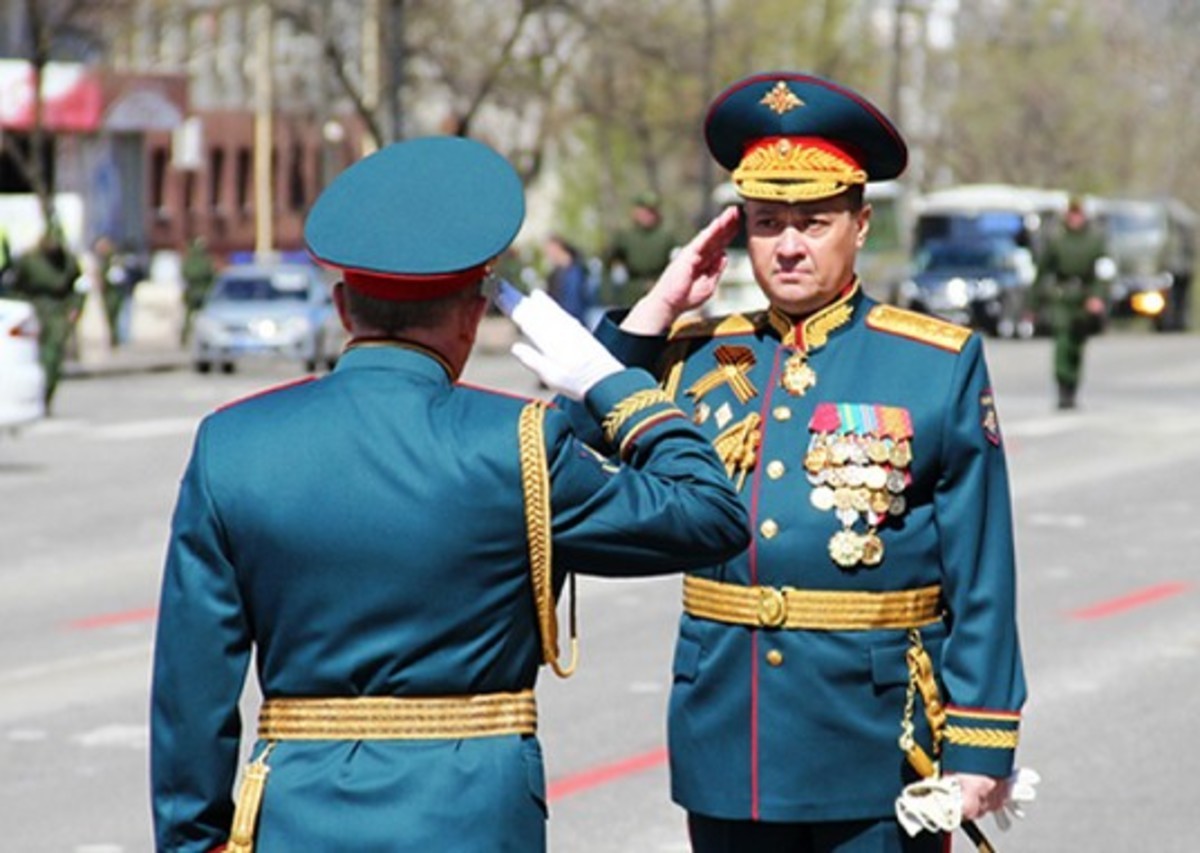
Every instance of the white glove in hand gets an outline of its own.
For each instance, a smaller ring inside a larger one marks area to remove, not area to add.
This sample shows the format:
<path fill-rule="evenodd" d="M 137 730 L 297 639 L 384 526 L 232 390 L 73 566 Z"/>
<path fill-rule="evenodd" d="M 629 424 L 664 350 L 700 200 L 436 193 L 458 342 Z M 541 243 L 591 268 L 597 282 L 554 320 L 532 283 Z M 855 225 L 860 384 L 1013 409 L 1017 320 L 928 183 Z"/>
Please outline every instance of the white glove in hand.
<path fill-rule="evenodd" d="M 513 320 L 530 343 L 519 342 L 512 345 L 511 352 L 549 388 L 574 400 L 582 400 L 596 383 L 624 369 L 623 365 L 579 322 L 542 291 L 537 291 L 525 298 L 508 283 L 501 283 L 495 297 L 495 304 Z"/>
<path fill-rule="evenodd" d="M 1034 770 L 1030 768 L 1017 768 L 1009 778 L 1009 789 L 1008 796 L 1001 808 L 993 813 L 995 821 L 1000 830 L 1006 831 L 1012 826 L 1012 818 L 1024 818 L 1024 812 L 1023 805 L 1036 799 L 1036 786 L 1041 780 L 1040 775 Z"/>
<path fill-rule="evenodd" d="M 957 778 L 929 778 L 907 785 L 902 791 L 895 804 L 897 819 L 911 838 L 923 830 L 936 833 L 952 831 L 960 826 L 962 819 L 962 792 Z"/>

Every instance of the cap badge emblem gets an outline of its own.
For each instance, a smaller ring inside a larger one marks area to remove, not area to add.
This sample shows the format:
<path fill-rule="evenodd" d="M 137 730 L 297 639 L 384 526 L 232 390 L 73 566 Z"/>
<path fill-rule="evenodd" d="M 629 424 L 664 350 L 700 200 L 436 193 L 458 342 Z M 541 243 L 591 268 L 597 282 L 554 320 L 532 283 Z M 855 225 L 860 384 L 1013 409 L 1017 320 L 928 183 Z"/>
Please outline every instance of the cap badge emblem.
<path fill-rule="evenodd" d="M 796 108 L 804 106 L 804 102 L 789 89 L 785 82 L 779 81 L 775 86 L 760 102 L 778 114 L 782 115 Z"/>

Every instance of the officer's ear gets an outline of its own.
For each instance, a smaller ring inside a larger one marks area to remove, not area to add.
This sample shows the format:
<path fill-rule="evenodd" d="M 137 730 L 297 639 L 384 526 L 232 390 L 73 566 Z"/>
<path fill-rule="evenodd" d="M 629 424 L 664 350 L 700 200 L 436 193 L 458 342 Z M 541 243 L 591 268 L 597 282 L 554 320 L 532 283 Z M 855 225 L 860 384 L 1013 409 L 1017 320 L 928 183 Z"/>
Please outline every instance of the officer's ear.
<path fill-rule="evenodd" d="M 340 322 L 344 330 L 349 333 L 353 332 L 351 321 L 347 305 L 344 282 L 340 280 L 333 285 L 332 293 L 333 301 L 339 317 Z"/>
<path fill-rule="evenodd" d="M 486 312 L 489 302 L 488 298 L 478 289 L 472 289 L 462 296 L 463 304 L 457 313 L 460 325 L 458 330 L 460 338 L 473 343 L 479 326 Z"/>
<path fill-rule="evenodd" d="M 868 203 L 863 203 L 861 207 L 853 213 L 856 223 L 857 230 L 856 241 L 856 245 L 860 249 L 865 245 L 866 239 L 870 229 L 870 221 L 873 210 L 872 206 Z"/>

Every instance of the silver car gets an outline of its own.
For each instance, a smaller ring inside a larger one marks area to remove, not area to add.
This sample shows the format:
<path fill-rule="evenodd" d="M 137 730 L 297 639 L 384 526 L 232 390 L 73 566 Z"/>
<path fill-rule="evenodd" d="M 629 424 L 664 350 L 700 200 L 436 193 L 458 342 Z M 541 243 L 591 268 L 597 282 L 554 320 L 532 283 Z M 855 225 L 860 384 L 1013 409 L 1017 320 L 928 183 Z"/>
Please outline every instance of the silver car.
<path fill-rule="evenodd" d="M 215 367 L 232 374 L 240 360 L 247 358 L 274 357 L 299 361 L 312 373 L 320 367 L 333 369 L 346 338 L 332 302 L 330 284 L 318 267 L 302 263 L 279 263 L 275 264 L 240 264 L 227 267 L 220 273 L 195 322 L 192 354 L 194 370 L 206 374 Z"/>

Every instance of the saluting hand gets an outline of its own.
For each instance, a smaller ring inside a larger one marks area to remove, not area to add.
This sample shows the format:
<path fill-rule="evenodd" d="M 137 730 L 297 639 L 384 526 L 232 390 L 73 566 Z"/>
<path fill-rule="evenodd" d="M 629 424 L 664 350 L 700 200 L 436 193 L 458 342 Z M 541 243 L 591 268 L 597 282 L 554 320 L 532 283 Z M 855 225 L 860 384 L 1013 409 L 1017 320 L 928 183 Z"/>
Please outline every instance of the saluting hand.
<path fill-rule="evenodd" d="M 700 307 L 713 295 L 727 262 L 725 250 L 736 234 L 739 226 L 739 210 L 735 207 L 728 207 L 717 216 L 674 256 L 653 287 L 631 310 L 621 325 L 621 329 L 635 334 L 656 335 L 665 331 L 685 312 Z"/>
<path fill-rule="evenodd" d="M 582 400 L 593 386 L 605 378 L 624 369 L 623 365 L 580 323 L 544 292 L 539 290 L 526 297 L 506 282 L 500 282 L 493 298 L 499 309 L 513 320 L 529 342 L 514 342 L 510 351 L 550 389 L 573 400 Z"/>

